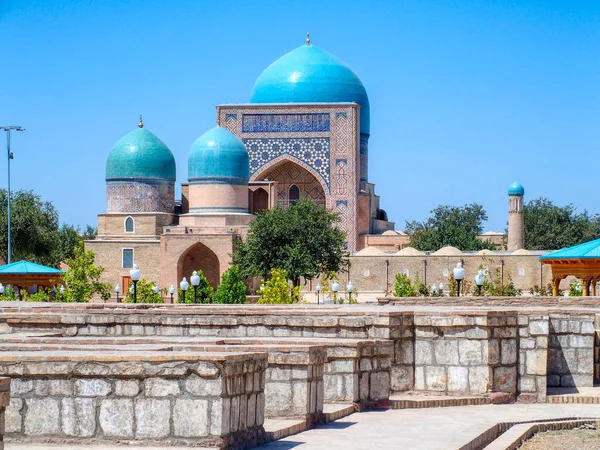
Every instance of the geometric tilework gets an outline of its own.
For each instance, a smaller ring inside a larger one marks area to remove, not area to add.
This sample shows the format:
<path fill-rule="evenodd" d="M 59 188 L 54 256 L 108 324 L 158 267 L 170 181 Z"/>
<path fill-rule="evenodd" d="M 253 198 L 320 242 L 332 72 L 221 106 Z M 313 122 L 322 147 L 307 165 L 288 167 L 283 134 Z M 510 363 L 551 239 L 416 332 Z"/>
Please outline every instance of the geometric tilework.
<path fill-rule="evenodd" d="M 311 113 L 307 114 L 243 114 L 242 132 L 326 132 L 330 131 L 330 115 L 327 113 Z"/>
<path fill-rule="evenodd" d="M 261 139 L 243 139 L 243 142 L 248 152 L 250 160 L 250 171 L 251 175 L 258 171 L 261 167 L 270 161 L 282 155 L 287 154 L 296 158 L 308 165 L 318 173 L 324 180 L 328 188 L 330 187 L 330 138 L 263 138 Z"/>
<path fill-rule="evenodd" d="M 130 182 L 107 182 L 107 190 L 106 194 L 107 202 L 107 212 L 159 212 L 174 213 L 174 184 L 153 184 Z"/>

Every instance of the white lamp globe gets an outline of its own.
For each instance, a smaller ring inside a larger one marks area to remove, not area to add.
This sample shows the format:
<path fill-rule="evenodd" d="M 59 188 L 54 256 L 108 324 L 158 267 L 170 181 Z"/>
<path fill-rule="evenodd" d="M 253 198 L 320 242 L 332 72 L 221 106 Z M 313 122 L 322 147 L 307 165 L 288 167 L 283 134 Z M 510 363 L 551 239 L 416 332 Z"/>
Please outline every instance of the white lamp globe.
<path fill-rule="evenodd" d="M 130 271 L 130 276 L 132 281 L 139 281 L 139 280 L 141 276 L 141 272 L 137 264 L 134 264 L 132 269 Z"/>
<path fill-rule="evenodd" d="M 200 283 L 200 277 L 197 273 L 197 271 L 194 271 L 190 279 L 192 285 L 194 286 L 198 286 Z"/>
<path fill-rule="evenodd" d="M 115 291 L 118 295 L 121 291 L 121 288 L 119 284 L 118 284 L 116 285 L 115 286 Z"/>
<path fill-rule="evenodd" d="M 189 286 L 189 284 L 186 278 L 184 277 L 182 281 L 180 283 L 180 289 L 185 292 L 186 291 L 188 290 Z"/>
<path fill-rule="evenodd" d="M 173 295 L 175 291 L 174 285 L 171 285 L 170 289 L 169 287 L 169 294 Z"/>
<path fill-rule="evenodd" d="M 458 262 L 456 266 L 453 270 L 454 279 L 457 281 L 462 281 L 464 278 L 464 269 L 461 262 Z"/>
<path fill-rule="evenodd" d="M 333 281 L 331 285 L 331 289 L 332 291 L 337 293 L 339 290 L 340 286 L 338 282 L 337 281 Z"/>
<path fill-rule="evenodd" d="M 316 289 L 317 292 L 320 292 L 322 288 L 320 284 L 317 284 L 315 289 Z"/>

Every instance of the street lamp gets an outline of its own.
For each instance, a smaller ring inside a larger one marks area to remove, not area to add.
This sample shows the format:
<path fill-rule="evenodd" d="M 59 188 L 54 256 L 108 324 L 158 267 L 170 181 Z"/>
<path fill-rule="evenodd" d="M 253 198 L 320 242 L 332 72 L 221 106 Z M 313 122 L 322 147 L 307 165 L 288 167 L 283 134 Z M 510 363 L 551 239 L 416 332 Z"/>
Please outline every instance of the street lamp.
<path fill-rule="evenodd" d="M 351 303 L 351 299 L 352 293 L 354 289 L 354 286 L 351 281 L 349 281 L 346 287 L 346 288 L 348 295 L 348 301 L 349 305 Z"/>
<path fill-rule="evenodd" d="M 116 302 L 119 303 L 119 293 L 121 292 L 121 288 L 119 284 L 118 283 L 115 287 L 116 297 Z"/>
<path fill-rule="evenodd" d="M 453 274 L 454 278 L 457 282 L 457 296 L 460 297 L 460 286 L 461 282 L 464 278 L 464 269 L 461 262 L 458 262 L 456 266 L 453 270 Z"/>
<path fill-rule="evenodd" d="M 441 281 L 438 287 L 438 289 L 440 297 L 443 297 L 444 295 L 444 285 Z"/>
<path fill-rule="evenodd" d="M 172 305 L 173 303 L 173 298 L 175 290 L 174 285 L 171 285 L 170 289 L 169 287 L 169 292 L 171 300 Z"/>
<path fill-rule="evenodd" d="M 435 283 L 431 286 L 431 290 L 434 297 L 435 296 L 437 292 L 438 288 L 436 284 Z"/>
<path fill-rule="evenodd" d="M 481 292 L 483 283 L 484 283 L 485 277 L 483 270 L 479 270 L 476 276 L 475 277 L 475 284 L 477 285 L 478 289 L 478 295 L 481 296 Z"/>
<path fill-rule="evenodd" d="M 25 129 L 20 126 L 1 126 L 0 129 L 7 133 L 7 146 L 8 176 L 7 180 L 8 184 L 7 195 L 8 230 L 8 245 L 7 260 L 7 264 L 11 264 L 11 192 L 10 179 L 11 181 L 10 172 L 10 162 L 14 156 L 10 148 L 10 139 L 11 131 L 25 131 Z"/>
<path fill-rule="evenodd" d="M 133 283 L 133 298 L 135 304 L 137 301 L 137 283 L 139 280 L 141 276 L 141 272 L 137 264 L 134 264 L 132 269 L 130 271 L 130 276 Z"/>
<path fill-rule="evenodd" d="M 319 306 L 320 302 L 320 293 L 322 288 L 320 284 L 317 284 L 316 288 L 317 294 L 317 303 Z"/>
<path fill-rule="evenodd" d="M 200 281 L 200 277 L 197 273 L 197 271 L 193 271 L 192 275 L 190 280 L 194 289 L 194 303 L 197 303 L 197 289 L 199 285 Z"/>
<path fill-rule="evenodd" d="M 337 303 L 337 294 L 339 290 L 340 286 L 338 282 L 334 280 L 331 285 L 331 289 L 334 294 L 333 298 L 333 302 L 336 303 Z"/>
<path fill-rule="evenodd" d="M 184 277 L 182 281 L 180 283 L 180 289 L 182 290 L 183 296 L 183 302 L 181 303 L 185 303 L 186 290 L 187 291 L 189 287 L 189 284 L 186 278 Z"/>
<path fill-rule="evenodd" d="M 63 285 L 62 284 L 59 290 L 61 294 L 64 294 L 65 290 L 65 286 Z"/>
<path fill-rule="evenodd" d="M 3 295 L 5 291 L 5 288 L 3 284 L 1 282 L 0 285 L 0 295 Z"/>
<path fill-rule="evenodd" d="M 154 294 L 158 295 L 160 290 L 160 288 L 155 284 L 152 288 L 152 289 L 154 293 Z"/>

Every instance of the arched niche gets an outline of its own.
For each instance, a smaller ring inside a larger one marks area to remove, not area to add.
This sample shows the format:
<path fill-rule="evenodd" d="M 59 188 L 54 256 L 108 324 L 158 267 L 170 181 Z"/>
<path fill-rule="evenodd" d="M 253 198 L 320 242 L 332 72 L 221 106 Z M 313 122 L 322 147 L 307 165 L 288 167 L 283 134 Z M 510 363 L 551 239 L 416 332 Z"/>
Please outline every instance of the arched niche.
<path fill-rule="evenodd" d="M 209 247 L 201 243 L 196 243 L 187 249 L 180 257 L 178 263 L 178 280 L 181 280 L 185 276 L 190 283 L 190 277 L 194 271 L 202 270 L 205 276 L 212 287 L 216 289 L 220 282 L 220 265 L 218 257 Z"/>

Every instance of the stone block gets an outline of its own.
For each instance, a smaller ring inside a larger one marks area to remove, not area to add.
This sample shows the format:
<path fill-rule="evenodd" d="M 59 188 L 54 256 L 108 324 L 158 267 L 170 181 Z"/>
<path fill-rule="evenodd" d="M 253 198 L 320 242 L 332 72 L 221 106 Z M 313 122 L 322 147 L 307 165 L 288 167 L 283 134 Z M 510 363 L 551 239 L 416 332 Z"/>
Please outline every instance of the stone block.
<path fill-rule="evenodd" d="M 593 334 L 595 330 L 594 325 L 592 321 L 587 321 L 587 320 L 581 322 L 581 328 L 580 332 L 583 334 Z"/>
<path fill-rule="evenodd" d="M 345 359 L 341 360 L 333 360 L 325 364 L 325 373 L 343 373 L 354 372 L 355 367 L 355 363 L 353 359 Z"/>
<path fill-rule="evenodd" d="M 140 389 L 140 384 L 138 380 L 115 380 L 115 396 L 134 397 L 139 393 Z"/>
<path fill-rule="evenodd" d="M 13 395 L 18 396 L 31 392 L 34 388 L 34 384 L 33 380 L 24 380 L 19 378 L 15 378 L 11 380 L 11 385 L 10 390 Z"/>
<path fill-rule="evenodd" d="M 209 379 L 203 378 L 193 374 L 192 373 L 185 382 L 185 390 L 193 395 L 202 396 L 220 396 L 224 387 L 223 378 Z"/>
<path fill-rule="evenodd" d="M 488 330 L 485 328 L 479 327 L 475 327 L 469 328 L 467 329 L 465 334 L 468 339 L 487 339 L 488 337 Z"/>
<path fill-rule="evenodd" d="M 425 385 L 428 390 L 437 391 L 443 391 L 447 389 L 447 381 L 446 368 L 439 366 L 425 366 Z"/>
<path fill-rule="evenodd" d="M 529 331 L 530 335 L 534 336 L 541 335 L 547 335 L 549 327 L 548 326 L 548 321 L 546 320 L 535 320 L 529 322 Z"/>
<path fill-rule="evenodd" d="M 66 397 L 61 400 L 62 406 L 62 430 L 65 435 L 76 437 L 90 437 L 94 436 L 96 429 L 96 411 L 94 399 L 90 398 L 80 398 Z"/>
<path fill-rule="evenodd" d="M 389 398 L 390 390 L 390 373 L 382 371 L 380 372 L 375 372 L 371 373 L 370 384 L 370 394 L 369 398 L 374 401 L 381 400 L 386 400 Z"/>
<path fill-rule="evenodd" d="M 517 328 L 515 327 L 496 327 L 498 328 L 494 328 L 493 333 L 494 338 L 503 339 L 512 338 L 516 338 L 517 336 Z"/>
<path fill-rule="evenodd" d="M 488 352 L 487 363 L 490 365 L 495 365 L 500 363 L 500 347 L 499 340 L 495 339 L 488 340 Z"/>
<path fill-rule="evenodd" d="M 414 345 L 412 341 L 406 339 L 401 341 L 396 344 L 396 349 L 395 362 L 398 364 L 414 364 Z"/>
<path fill-rule="evenodd" d="M 482 367 L 469 367 L 469 389 L 470 393 L 484 393 L 489 391 L 490 385 L 490 369 L 486 366 Z"/>
<path fill-rule="evenodd" d="M 547 336 L 539 336 L 537 337 L 536 338 L 536 348 L 540 349 L 544 348 L 548 348 L 549 341 L 549 337 Z"/>
<path fill-rule="evenodd" d="M 506 392 L 511 393 L 515 393 L 517 386 L 517 367 L 498 367 L 493 369 L 493 387 L 494 391 Z"/>
<path fill-rule="evenodd" d="M 264 393 L 266 398 L 266 410 L 267 416 L 289 415 L 292 402 L 292 392 L 291 383 L 287 382 L 271 382 L 266 384 Z"/>
<path fill-rule="evenodd" d="M 570 347 L 575 348 L 592 348 L 594 344 L 594 340 L 593 336 L 571 335 L 569 341 Z"/>
<path fill-rule="evenodd" d="M 150 378 L 145 381 L 145 397 L 157 397 L 176 396 L 180 393 L 180 389 L 178 380 L 169 380 L 161 378 Z"/>
<path fill-rule="evenodd" d="M 308 396 L 308 386 L 306 382 L 295 382 L 291 385 L 292 397 L 292 409 L 294 415 L 299 414 L 299 415 L 308 413 L 310 402 Z"/>
<path fill-rule="evenodd" d="M 415 343 L 415 365 L 424 365 L 431 364 L 433 361 L 432 355 L 433 356 L 432 346 L 430 341 L 417 340 Z"/>
<path fill-rule="evenodd" d="M 19 398 L 11 398 L 9 406 L 5 409 L 5 431 L 8 433 L 18 433 L 22 432 L 22 417 L 21 412 L 23 405 L 23 400 Z"/>
<path fill-rule="evenodd" d="M 208 435 L 209 420 L 208 401 L 203 399 L 187 399 L 177 398 L 173 408 L 173 425 L 175 437 L 203 437 Z"/>
<path fill-rule="evenodd" d="M 447 368 L 448 386 L 448 391 L 455 392 L 468 392 L 468 368 L 460 366 L 452 366 Z"/>
<path fill-rule="evenodd" d="M 392 366 L 391 371 L 391 382 L 390 380 L 391 390 L 394 392 L 410 390 L 414 387 L 414 371 L 415 369 L 411 366 L 405 365 L 400 366 Z"/>
<path fill-rule="evenodd" d="M 256 398 L 257 398 L 256 394 L 252 394 L 248 396 L 247 409 L 247 415 L 246 422 L 248 427 L 252 427 L 256 425 Z"/>
<path fill-rule="evenodd" d="M 564 374 L 569 373 L 569 365 L 566 358 L 575 358 L 575 350 L 563 350 L 549 349 L 547 358 L 547 369 L 549 374 Z M 573 365 L 574 369 L 576 366 L 574 363 Z"/>
<path fill-rule="evenodd" d="M 503 339 L 501 342 L 501 363 L 504 365 L 509 365 L 517 363 L 517 341 L 514 339 Z"/>
<path fill-rule="evenodd" d="M 111 385 L 108 381 L 100 379 L 77 379 L 74 384 L 75 390 L 75 395 L 82 397 L 95 397 L 97 396 L 104 397 L 111 393 Z"/>
<path fill-rule="evenodd" d="M 35 380 L 34 384 L 35 388 L 35 394 L 38 396 L 69 396 L 73 395 L 73 384 L 72 380 L 64 379 L 46 379 L 44 380 Z"/>
<path fill-rule="evenodd" d="M 520 348 L 523 349 L 534 349 L 536 346 L 536 339 L 534 338 L 524 338 L 520 339 Z"/>
<path fill-rule="evenodd" d="M 209 434 L 213 436 L 226 436 L 230 431 L 231 407 L 231 398 L 218 398 L 212 400 L 210 406 L 211 410 Z"/>
<path fill-rule="evenodd" d="M 24 400 L 27 410 L 27 414 L 25 415 L 24 428 L 24 434 L 28 436 L 55 435 L 60 432 L 59 418 L 60 420 L 59 404 L 58 400 L 51 398 L 33 398 Z"/>
<path fill-rule="evenodd" d="M 547 385 L 550 387 L 560 387 L 561 385 L 561 376 L 559 375 L 548 375 L 547 380 Z"/>
<path fill-rule="evenodd" d="M 128 438 L 133 438 L 134 413 L 133 402 L 131 399 L 105 399 L 101 401 L 99 419 L 100 425 L 105 435 L 109 437 Z"/>
<path fill-rule="evenodd" d="M 482 359 L 481 342 L 476 340 L 461 340 L 459 343 L 459 347 L 460 365 L 479 365 L 483 363 Z"/>
<path fill-rule="evenodd" d="M 425 369 L 423 366 L 419 366 L 414 368 L 415 380 L 415 386 L 414 386 L 416 390 L 426 390 L 425 379 Z"/>
<path fill-rule="evenodd" d="M 526 353 L 526 373 L 529 375 L 546 375 L 547 369 L 547 350 L 527 350 Z"/>
<path fill-rule="evenodd" d="M 437 364 L 442 365 L 454 365 L 458 364 L 458 340 L 449 340 L 439 339 L 434 341 L 434 345 L 435 359 Z"/>
<path fill-rule="evenodd" d="M 581 325 L 579 321 L 575 320 L 570 320 L 568 323 L 568 327 L 569 333 L 573 333 L 577 334 L 581 332 L 580 331 Z"/>
<path fill-rule="evenodd" d="M 530 376 L 526 376 L 524 377 L 520 377 L 519 380 L 519 391 L 522 392 L 535 392 L 536 388 L 535 383 L 535 378 Z M 560 385 L 560 380 L 559 378 L 558 382 Z"/>
<path fill-rule="evenodd" d="M 593 386 L 593 377 L 590 373 L 590 375 L 565 375 L 561 376 L 561 380 L 560 385 L 562 387 L 589 387 Z"/>
<path fill-rule="evenodd" d="M 268 367 L 267 372 L 267 376 L 270 380 L 277 381 L 290 381 L 292 378 L 292 369 L 288 367 L 284 367 L 278 366 L 280 367 Z"/>
<path fill-rule="evenodd" d="M 170 432 L 171 409 L 170 404 L 170 400 L 166 399 L 142 398 L 135 399 L 135 407 L 136 427 L 135 434 L 136 438 L 163 438 L 168 436 Z"/>

